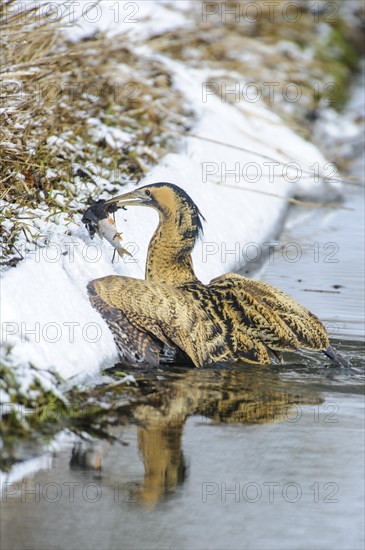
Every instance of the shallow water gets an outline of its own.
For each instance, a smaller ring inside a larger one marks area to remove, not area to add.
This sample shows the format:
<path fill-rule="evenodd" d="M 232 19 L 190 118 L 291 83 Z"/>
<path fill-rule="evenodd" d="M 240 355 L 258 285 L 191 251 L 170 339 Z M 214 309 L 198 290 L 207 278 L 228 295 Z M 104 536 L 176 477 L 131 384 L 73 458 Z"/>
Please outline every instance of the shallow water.
<path fill-rule="evenodd" d="M 134 406 L 130 419 L 117 413 L 107 427 L 109 439 L 93 439 L 87 433 L 72 437 L 53 457 L 51 466 L 19 482 L 3 486 L 1 510 L 1 548 L 6 549 L 173 549 L 361 549 L 364 545 L 364 342 L 364 291 L 363 287 L 364 195 L 361 187 L 350 186 L 344 209 L 307 211 L 296 207 L 290 214 L 275 252 L 262 269 L 259 277 L 286 291 L 314 312 L 325 322 L 335 347 L 352 360 L 353 368 L 333 368 L 323 354 L 287 354 L 285 364 L 265 368 L 249 366 L 203 370 L 174 370 L 144 373 L 146 393 L 152 383 L 156 391 Z"/>
<path fill-rule="evenodd" d="M 299 262 L 288 262 L 279 251 L 266 265 L 261 278 L 283 288 L 316 312 L 332 329 L 335 346 L 352 359 L 353 369 L 333 368 L 322 354 L 288 355 L 284 366 L 266 368 L 244 367 L 232 369 L 219 368 L 202 371 L 180 369 L 144 375 L 160 387 L 154 398 L 135 406 L 131 423 L 117 417 L 108 432 L 116 438 L 114 443 L 77 440 L 54 455 L 51 468 L 39 472 L 21 484 L 9 485 L 2 498 L 2 548 L 7 549 L 131 548 L 136 549 L 172 548 L 195 549 L 245 548 L 260 549 L 363 549 L 364 503 L 363 325 L 362 308 L 362 190 L 354 188 L 346 206 L 356 210 L 337 210 L 310 216 L 305 224 L 294 221 L 300 212 L 296 209 L 289 218 L 280 243 L 300 242 L 303 255 Z M 311 261 L 313 238 L 317 243 L 337 242 L 337 262 Z"/>

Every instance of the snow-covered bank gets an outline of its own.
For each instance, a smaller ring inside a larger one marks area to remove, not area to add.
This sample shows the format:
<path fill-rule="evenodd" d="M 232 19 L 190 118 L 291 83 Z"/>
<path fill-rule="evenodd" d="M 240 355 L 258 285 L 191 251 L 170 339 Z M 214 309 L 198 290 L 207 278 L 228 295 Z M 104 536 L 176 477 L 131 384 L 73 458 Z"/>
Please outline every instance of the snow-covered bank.
<path fill-rule="evenodd" d="M 74 228 L 71 237 L 62 236 L 63 227 L 53 236 L 49 247 L 29 256 L 14 269 L 4 274 L 2 284 L 2 305 L 3 337 L 13 348 L 12 353 L 16 363 L 32 362 L 41 369 L 55 368 L 64 377 L 72 376 L 83 370 L 96 371 L 100 366 L 116 359 L 116 351 L 110 331 L 98 314 L 88 303 L 85 284 L 91 279 L 114 273 L 142 278 L 148 244 L 157 222 L 157 214 L 146 209 L 131 209 L 117 215 L 117 225 L 130 249 L 134 251 L 134 258 L 112 264 L 110 246 L 97 240 L 97 249 L 92 245 L 84 227 Z M 268 173 L 269 161 L 219 144 L 188 137 L 183 140 L 180 151 L 166 156 L 141 182 L 171 181 L 184 188 L 198 205 L 206 219 L 204 239 L 195 247 L 194 260 L 198 276 L 207 282 L 222 272 L 239 269 L 250 254 L 257 253 L 276 228 L 287 205 L 287 201 L 258 192 L 272 193 L 284 197 L 298 193 L 300 185 L 304 192 L 312 195 L 321 191 L 321 186 L 305 176 L 291 184 L 290 178 L 297 180 L 296 172 L 280 176 L 280 169 L 272 182 Z M 179 64 L 168 63 L 177 84 L 198 116 L 198 122 L 192 133 L 203 137 L 254 150 L 260 155 L 273 158 L 284 164 L 295 161 L 302 166 L 302 158 L 306 159 L 305 168 L 316 162 L 323 166 L 326 161 L 316 148 L 296 135 L 263 105 L 254 105 L 246 113 L 244 107 L 223 103 L 215 96 L 206 103 L 200 101 L 201 82 L 205 79 L 204 73 L 184 70 Z M 236 189 L 222 183 L 222 170 L 227 171 L 227 184 L 235 185 Z M 235 171 L 233 179 L 228 171 Z M 280 155 L 275 144 L 280 144 Z M 257 181 L 250 184 L 249 177 Z"/>
<path fill-rule="evenodd" d="M 295 196 L 323 197 L 327 190 L 321 178 L 316 178 L 311 171 L 315 165 L 322 174 L 327 161 L 316 147 L 301 137 L 263 102 L 229 102 L 212 93 L 207 83 L 214 77 L 214 71 L 188 65 L 164 54 L 156 54 L 150 46 L 138 43 L 134 49 L 147 65 L 156 60 L 163 66 L 184 98 L 188 109 L 195 115 L 185 122 L 190 130 L 185 137 L 181 136 L 176 150 L 166 155 L 139 183 L 170 181 L 183 187 L 198 205 L 207 221 L 203 241 L 199 242 L 193 255 L 198 276 L 205 282 L 226 271 L 237 270 L 249 259 L 262 253 L 285 213 L 287 205 L 286 197 Z M 49 246 L 27 255 L 24 261 L 3 275 L 1 312 L 3 341 L 11 350 L 12 365 L 27 365 L 31 363 L 45 373 L 52 368 L 65 379 L 83 372 L 97 372 L 102 365 L 112 364 L 117 358 L 116 349 L 110 332 L 101 317 L 91 308 L 86 295 L 86 285 L 89 280 L 111 273 L 143 278 L 145 258 L 149 240 L 157 223 L 157 214 L 146 209 L 132 209 L 117 214 L 117 226 L 134 257 L 112 264 L 110 246 L 97 240 L 93 244 L 79 219 L 66 226 L 61 220 L 56 226 L 39 219 L 39 227 L 48 233 Z M 178 14 L 171 10 L 171 3 L 157 3 L 147 19 L 143 18 L 133 31 L 125 25 L 111 29 L 117 41 L 117 33 L 128 31 L 142 41 L 144 36 L 174 28 L 190 19 L 186 2 L 178 4 L 183 8 Z M 74 40 L 104 26 L 90 24 L 78 35 L 76 30 L 68 30 Z M 35 374 L 24 368 L 20 381 L 25 392 Z M 121 65 L 115 65 L 115 74 L 126 68 Z M 110 25 L 105 21 L 104 31 Z M 37 376 L 43 380 L 41 371 Z"/>

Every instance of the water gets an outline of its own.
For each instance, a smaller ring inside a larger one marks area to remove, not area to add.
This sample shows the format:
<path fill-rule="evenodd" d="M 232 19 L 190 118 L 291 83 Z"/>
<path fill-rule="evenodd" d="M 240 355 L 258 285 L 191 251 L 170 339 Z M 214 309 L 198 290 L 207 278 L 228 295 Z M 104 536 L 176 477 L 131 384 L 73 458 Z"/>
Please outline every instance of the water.
<path fill-rule="evenodd" d="M 289 218 L 281 238 L 281 243 L 298 242 L 304 254 L 298 262 L 288 262 L 279 250 L 262 274 L 264 279 L 286 290 L 317 313 L 332 330 L 336 346 L 353 361 L 352 369 L 333 369 L 321 354 L 288 355 L 285 366 L 175 371 L 145 374 L 146 378 L 158 388 L 154 395 L 134 408 L 133 422 L 122 423 L 118 414 L 108 432 L 116 442 L 77 440 L 54 455 L 51 468 L 39 472 L 21 484 L 10 485 L 4 496 L 1 512 L 3 549 L 116 549 L 123 548 L 144 549 L 165 548 L 200 549 L 241 548 L 264 549 L 361 549 L 364 543 L 364 437 L 362 343 L 363 330 L 361 273 L 362 227 L 362 191 L 354 186 L 345 206 L 355 210 L 338 210 L 309 217 L 305 225 L 294 221 L 298 208 Z M 336 263 L 313 261 L 312 241 L 320 243 L 337 242 Z"/>
<path fill-rule="evenodd" d="M 334 345 L 351 359 L 353 367 L 349 369 L 333 368 L 321 354 L 287 355 L 285 366 L 221 368 L 202 371 L 182 369 L 144 373 L 146 399 L 133 407 L 132 417 L 127 419 L 118 413 L 104 426 L 109 438 L 92 439 L 85 433 L 71 441 L 53 456 L 51 467 L 26 478 L 25 482 L 8 485 L 1 507 L 2 549 L 172 549 L 361 549 L 364 545 L 364 458 L 363 339 L 364 335 L 363 250 L 364 196 L 361 187 L 350 186 L 344 206 L 352 210 L 310 211 L 294 208 L 279 239 L 287 255 L 279 247 L 260 275 L 263 279 L 285 290 L 318 315 L 326 323 Z M 292 261 L 296 249 L 301 251 L 298 261 Z M 147 396 L 151 383 L 156 390 Z"/>
<path fill-rule="evenodd" d="M 359 381 L 348 373 L 332 378 L 328 368 L 315 373 L 303 364 L 289 368 L 199 371 L 172 373 L 161 386 L 160 394 L 153 403 L 135 407 L 136 425 L 117 425 L 109 431 L 118 440 L 112 445 L 104 441 L 95 445 L 85 442 L 80 446 L 65 448 L 54 457 L 51 469 L 39 472 L 23 486 L 17 484 L 9 487 L 10 491 L 17 490 L 16 496 L 4 495 L 1 519 L 8 528 L 3 530 L 2 545 L 4 549 L 33 549 L 202 548 L 306 548 L 362 548 L 363 516 L 363 420 Z"/>

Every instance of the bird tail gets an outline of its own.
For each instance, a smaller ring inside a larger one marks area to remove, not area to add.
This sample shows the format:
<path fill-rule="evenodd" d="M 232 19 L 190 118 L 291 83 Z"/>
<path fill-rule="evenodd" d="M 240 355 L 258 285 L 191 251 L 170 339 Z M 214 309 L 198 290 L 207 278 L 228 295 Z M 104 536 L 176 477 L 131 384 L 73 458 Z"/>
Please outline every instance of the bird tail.
<path fill-rule="evenodd" d="M 333 347 L 329 346 L 326 350 L 322 350 L 323 352 L 336 366 L 341 367 L 351 367 L 353 366 L 350 361 Z"/>

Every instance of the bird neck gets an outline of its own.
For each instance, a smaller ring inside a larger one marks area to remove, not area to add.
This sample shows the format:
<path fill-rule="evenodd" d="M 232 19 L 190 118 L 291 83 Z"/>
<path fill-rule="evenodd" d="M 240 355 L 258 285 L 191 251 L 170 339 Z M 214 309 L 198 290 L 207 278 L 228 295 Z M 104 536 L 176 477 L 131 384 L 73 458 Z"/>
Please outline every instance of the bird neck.
<path fill-rule="evenodd" d="M 178 223 L 174 216 L 165 216 L 160 214 L 160 219 L 159 224 L 150 242 L 148 251 L 145 278 L 150 281 L 178 286 L 187 282 L 196 281 L 191 254 L 195 243 L 191 222 L 189 228 L 189 219 L 179 219 Z"/>

